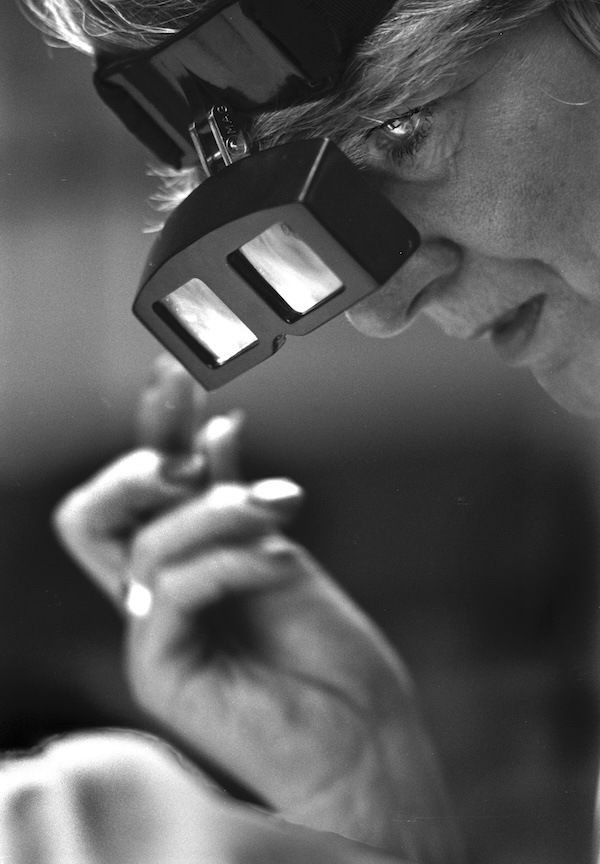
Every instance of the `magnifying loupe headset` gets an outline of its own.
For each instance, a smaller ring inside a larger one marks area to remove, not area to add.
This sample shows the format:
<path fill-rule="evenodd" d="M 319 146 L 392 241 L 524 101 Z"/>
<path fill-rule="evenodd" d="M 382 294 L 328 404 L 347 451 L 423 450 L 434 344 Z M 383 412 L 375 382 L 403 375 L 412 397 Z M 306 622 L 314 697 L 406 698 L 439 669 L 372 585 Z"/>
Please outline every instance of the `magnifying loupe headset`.
<path fill-rule="evenodd" d="M 134 134 L 160 161 L 178 169 L 199 165 L 206 179 L 172 212 L 151 250 L 133 307 L 134 314 L 207 390 L 216 389 L 274 354 L 290 335 L 306 335 L 385 284 L 419 245 L 419 233 L 328 138 L 300 140 L 254 152 L 246 134 L 255 115 L 317 100 L 335 88 L 356 46 L 394 5 L 388 0 L 222 0 L 173 37 L 152 48 L 118 58 L 99 55 L 94 81 L 100 96 Z"/>

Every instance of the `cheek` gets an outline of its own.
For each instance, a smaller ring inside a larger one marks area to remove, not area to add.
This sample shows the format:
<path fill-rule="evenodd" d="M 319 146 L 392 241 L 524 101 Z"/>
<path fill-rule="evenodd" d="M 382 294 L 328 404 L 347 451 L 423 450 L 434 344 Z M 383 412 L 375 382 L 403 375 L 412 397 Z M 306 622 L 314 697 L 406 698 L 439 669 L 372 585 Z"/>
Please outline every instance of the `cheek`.
<path fill-rule="evenodd" d="M 551 398 L 568 411 L 577 415 L 596 419 L 600 418 L 600 359 L 597 350 L 588 353 L 576 356 L 560 367 L 552 370 L 546 370 L 534 371 L 534 375 L 538 382 Z"/>
<path fill-rule="evenodd" d="M 541 151 L 532 140 L 503 142 L 500 138 L 491 149 L 475 149 L 470 160 L 464 159 L 453 187 L 448 189 L 448 225 L 454 225 L 456 241 L 470 249 L 491 256 L 515 258 L 541 258 L 546 261 L 548 253 L 558 242 L 562 244 L 572 222 L 570 181 L 567 176 L 561 175 L 555 153 Z"/>
<path fill-rule="evenodd" d="M 445 227 L 458 243 L 493 256 L 519 258 L 538 258 L 550 264 L 559 249 L 563 254 L 571 244 L 579 245 L 584 217 L 593 218 L 598 210 L 596 136 L 590 133 L 590 118 L 585 108 L 563 105 L 546 97 L 535 88 L 536 99 L 516 96 L 496 102 L 491 110 L 491 100 L 471 112 L 471 121 L 466 124 L 462 148 L 456 158 L 453 174 L 438 191 L 437 209 L 446 211 Z"/>

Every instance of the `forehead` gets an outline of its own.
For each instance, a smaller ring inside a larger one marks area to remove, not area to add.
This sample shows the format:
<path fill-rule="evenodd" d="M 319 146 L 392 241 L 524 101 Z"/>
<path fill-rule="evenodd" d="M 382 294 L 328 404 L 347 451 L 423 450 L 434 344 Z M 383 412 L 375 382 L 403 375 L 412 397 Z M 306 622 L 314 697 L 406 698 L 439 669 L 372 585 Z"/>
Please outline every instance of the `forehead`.
<path fill-rule="evenodd" d="M 459 88 L 469 76 L 477 76 L 477 64 L 487 62 L 495 47 L 501 54 L 508 35 L 520 30 L 551 5 L 552 0 L 503 0 L 502 5 L 492 0 L 455 0 L 451 3 L 436 0 L 404 2 L 395 5 L 393 15 L 373 32 L 361 45 L 337 91 L 319 102 L 299 105 L 293 108 L 257 117 L 254 127 L 255 139 L 266 147 L 297 139 L 328 136 L 359 165 L 364 163 L 366 135 L 378 124 L 439 97 L 453 88 Z"/>
<path fill-rule="evenodd" d="M 492 66 L 503 52 L 503 44 L 489 40 L 472 41 L 467 45 L 456 45 L 444 38 L 437 51 L 421 52 L 398 41 L 382 50 L 381 63 L 370 59 L 365 66 L 361 82 L 350 90 L 335 97 L 332 104 L 325 105 L 314 117 L 316 134 L 331 138 L 355 161 L 361 162 L 366 135 L 375 127 L 408 111 L 434 101 L 451 91 L 455 92 L 466 86 Z"/>
<path fill-rule="evenodd" d="M 377 63 L 370 58 L 365 67 L 363 96 L 371 99 L 372 106 L 386 109 L 395 105 L 405 105 L 409 106 L 436 98 L 443 92 L 466 83 L 466 79 L 491 62 L 490 57 L 503 51 L 503 40 L 502 35 L 473 27 L 471 31 L 464 31 L 457 22 L 457 32 L 421 32 L 412 29 L 399 38 L 381 46 Z"/>

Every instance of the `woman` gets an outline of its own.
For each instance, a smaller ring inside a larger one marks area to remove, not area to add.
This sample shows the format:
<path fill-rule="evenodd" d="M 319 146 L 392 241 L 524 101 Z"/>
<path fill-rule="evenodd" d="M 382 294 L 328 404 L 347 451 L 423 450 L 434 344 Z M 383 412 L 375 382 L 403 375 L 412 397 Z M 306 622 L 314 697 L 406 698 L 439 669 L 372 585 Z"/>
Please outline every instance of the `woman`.
<path fill-rule="evenodd" d="M 174 465 L 163 452 L 192 400 L 185 378 L 169 367 L 145 401 L 146 449 L 126 457 L 69 497 L 57 515 L 58 528 L 68 547 L 111 596 L 130 611 L 128 666 L 137 696 L 191 748 L 212 759 L 289 820 L 345 835 L 417 860 L 453 860 L 460 854 L 405 672 L 381 637 L 309 557 L 283 538 L 279 530 L 300 494 L 292 486 L 248 487 L 238 480 L 235 465 L 236 422 L 231 418 L 190 434 L 194 463 Z M 486 2 L 482 0 L 399 0 L 387 17 L 360 46 L 338 91 L 320 102 L 258 117 L 253 134 L 265 145 L 313 135 L 330 135 L 419 229 L 423 245 L 390 283 L 347 313 L 352 323 L 368 335 L 395 336 L 421 311 L 435 319 L 452 336 L 490 339 L 504 360 L 528 368 L 561 405 L 588 415 L 600 414 L 600 197 L 597 142 L 600 122 L 600 7 L 594 2 Z M 29 1 L 61 37 L 82 50 L 126 50 L 151 44 L 186 25 L 201 3 Z M 182 195 L 200 181 L 192 170 L 179 179 Z M 171 418 L 160 409 L 167 392 L 178 409 Z"/>

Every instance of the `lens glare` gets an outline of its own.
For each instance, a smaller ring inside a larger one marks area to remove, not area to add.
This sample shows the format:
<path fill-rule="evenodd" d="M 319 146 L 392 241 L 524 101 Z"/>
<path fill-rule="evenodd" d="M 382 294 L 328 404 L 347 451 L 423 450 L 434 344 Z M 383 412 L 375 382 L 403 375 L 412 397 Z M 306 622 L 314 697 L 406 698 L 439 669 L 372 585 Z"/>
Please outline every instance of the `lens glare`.
<path fill-rule="evenodd" d="M 244 245 L 239 250 L 256 271 L 280 296 L 291 309 L 300 314 L 305 314 L 316 306 L 342 289 L 342 283 L 336 275 L 307 244 L 284 223 L 277 223 Z"/>
<path fill-rule="evenodd" d="M 194 278 L 163 299 L 161 303 L 171 314 L 181 326 L 211 354 L 216 365 L 222 365 L 258 341 L 256 336 L 226 304 L 200 279 Z"/>

